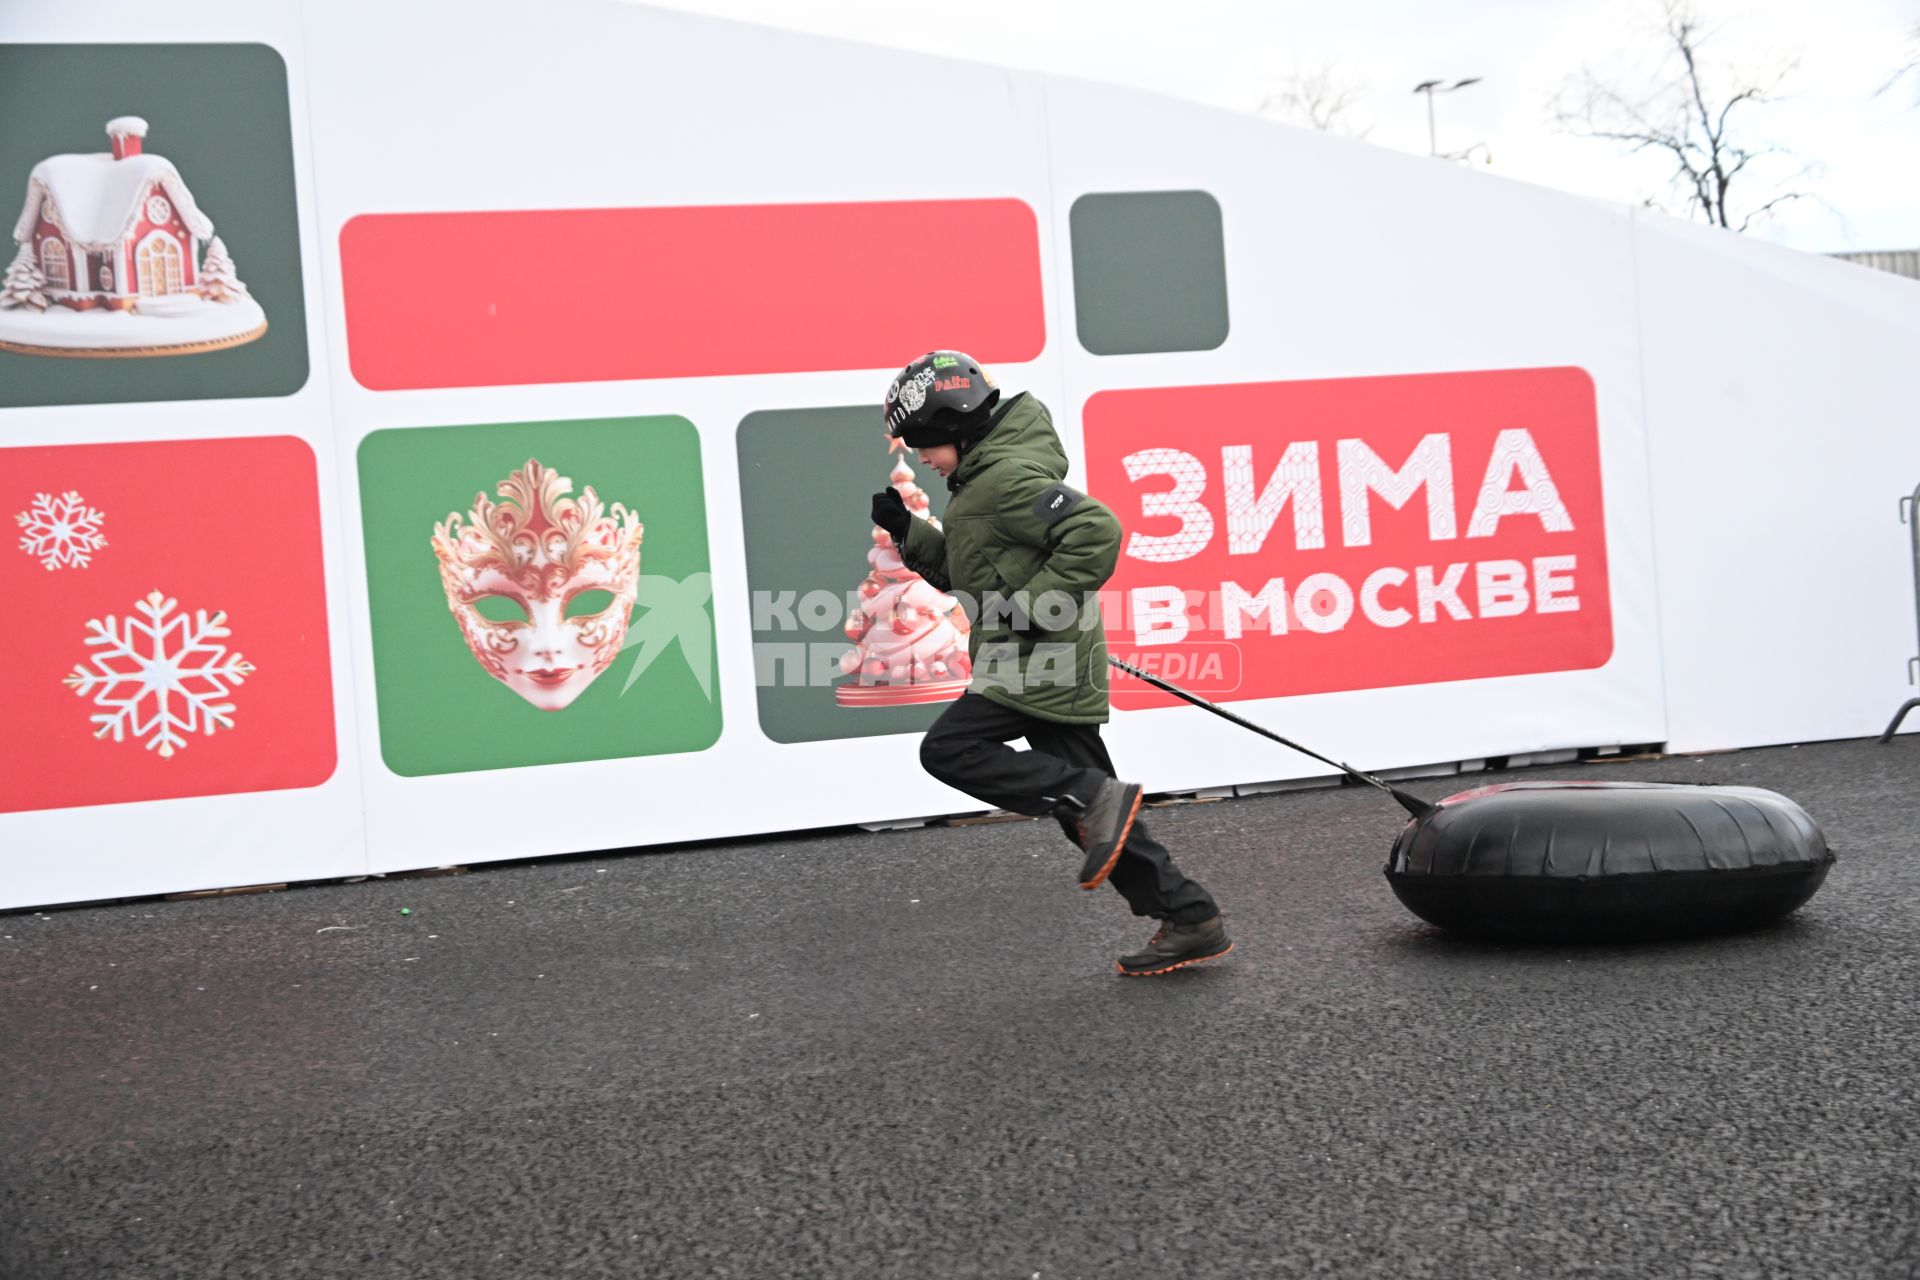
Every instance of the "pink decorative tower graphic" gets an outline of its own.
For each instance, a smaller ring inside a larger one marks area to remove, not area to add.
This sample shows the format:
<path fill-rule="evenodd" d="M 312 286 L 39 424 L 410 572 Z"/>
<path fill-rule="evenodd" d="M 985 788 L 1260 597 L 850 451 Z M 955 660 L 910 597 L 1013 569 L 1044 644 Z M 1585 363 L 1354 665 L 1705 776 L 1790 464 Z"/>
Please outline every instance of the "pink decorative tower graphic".
<path fill-rule="evenodd" d="M 875 526 L 867 558 L 871 571 L 857 590 L 861 601 L 848 617 L 844 631 L 855 647 L 841 657 L 841 672 L 856 678 L 837 685 L 836 698 L 840 705 L 858 707 L 897 706 L 953 700 L 966 690 L 972 669 L 966 648 L 971 624 L 958 602 L 906 567 L 886 530 Z M 888 478 L 913 516 L 940 527 L 930 512 L 928 495 L 915 483 L 915 474 L 904 456 L 898 459 Z M 902 447 L 896 439 L 889 450 Z"/>

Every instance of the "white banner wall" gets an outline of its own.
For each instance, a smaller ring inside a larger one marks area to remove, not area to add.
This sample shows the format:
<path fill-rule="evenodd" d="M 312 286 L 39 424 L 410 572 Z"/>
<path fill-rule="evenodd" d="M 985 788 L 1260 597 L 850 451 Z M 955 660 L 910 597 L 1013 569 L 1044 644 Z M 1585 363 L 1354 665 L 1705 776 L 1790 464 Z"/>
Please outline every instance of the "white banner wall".
<path fill-rule="evenodd" d="M 979 808 L 917 768 L 943 673 L 885 676 L 900 647 L 859 615 L 887 565 L 867 517 L 868 495 L 890 482 L 945 507 L 938 476 L 886 447 L 878 407 L 891 374 L 926 349 L 958 346 L 1049 406 L 1080 485 L 1115 509 L 1128 538 L 1104 609 L 1111 647 L 1339 758 L 1379 770 L 1564 748 L 1668 741 L 1691 750 L 1874 732 L 1894 708 L 1915 637 L 1900 497 L 1920 481 L 1920 447 L 1908 422 L 1920 293 L 1910 282 L 1340 139 L 1136 93 L 596 0 L 439 5 L 285 0 L 155 16 L 131 2 L 0 16 L 0 191 L 25 192 L 16 280 L 55 271 L 51 304 L 0 308 L 0 509 L 20 516 L 22 551 L 0 553 L 0 582 L 38 626 L 0 682 L 20 728 L 0 759 L 0 908 L 930 816 Z M 1118 680 L 1110 736 L 1122 769 L 1160 791 L 1316 776 L 1325 768 Z M 136 112 L 146 146 L 108 157 L 100 127 Z M 850 637 L 881 685 L 842 674 Z"/>
<path fill-rule="evenodd" d="M 1669 219 L 1642 215 L 1636 235 L 1662 601 L 1669 622 L 1665 654 L 1673 747 L 1688 750 L 1877 735 L 1912 690 L 1904 682 L 1915 648 L 1912 544 L 1898 502 L 1920 485 L 1920 369 L 1912 356 L 1920 337 L 1920 284 L 1899 277 L 1801 254 Z"/>

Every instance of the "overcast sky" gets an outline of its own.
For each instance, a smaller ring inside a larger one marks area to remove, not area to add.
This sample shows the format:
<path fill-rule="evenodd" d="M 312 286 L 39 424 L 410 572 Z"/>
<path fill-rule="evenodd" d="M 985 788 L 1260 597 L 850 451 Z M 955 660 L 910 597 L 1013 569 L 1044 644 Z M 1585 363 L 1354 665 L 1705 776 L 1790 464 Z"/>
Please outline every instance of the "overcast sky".
<path fill-rule="evenodd" d="M 1648 0 L 1365 0 L 1354 4 L 1195 0 L 984 0 L 913 6 L 887 0 L 650 0 L 664 7 L 1142 88 L 1229 109 L 1253 112 L 1291 74 L 1329 68 L 1360 92 L 1347 118 L 1371 143 L 1425 156 L 1429 148 L 1425 102 L 1411 88 L 1427 79 L 1484 78 L 1436 101 L 1439 149 L 1490 154 L 1492 173 L 1631 203 L 1664 191 L 1660 166 L 1620 157 L 1611 144 L 1567 136 L 1553 126 L 1551 100 L 1584 65 L 1620 84 L 1642 84 L 1656 63 Z M 1701 0 L 1698 11 L 1718 29 L 1706 53 L 1739 69 L 1764 72 L 1798 60 L 1783 89 L 1792 96 L 1751 116 L 1750 136 L 1786 146 L 1797 156 L 1766 173 L 1761 187 L 1813 163 L 1819 171 L 1795 184 L 1823 198 L 1789 204 L 1753 234 L 1808 250 L 1920 248 L 1920 75 L 1874 95 L 1909 55 L 1920 0 Z"/>

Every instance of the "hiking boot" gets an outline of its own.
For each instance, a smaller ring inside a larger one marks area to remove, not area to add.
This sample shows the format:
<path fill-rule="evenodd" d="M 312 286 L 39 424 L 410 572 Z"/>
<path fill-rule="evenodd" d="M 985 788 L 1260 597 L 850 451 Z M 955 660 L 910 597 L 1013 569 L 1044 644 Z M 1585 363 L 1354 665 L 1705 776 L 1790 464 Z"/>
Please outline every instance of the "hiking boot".
<path fill-rule="evenodd" d="M 1128 976 L 1154 976 L 1225 955 L 1234 948 L 1227 936 L 1221 916 L 1217 914 L 1207 920 L 1185 924 L 1164 922 L 1143 950 L 1123 956 L 1117 962 L 1117 971 Z"/>
<path fill-rule="evenodd" d="M 1075 804 L 1071 817 L 1075 838 L 1086 854 L 1079 876 L 1079 886 L 1086 890 L 1095 889 L 1105 881 L 1124 848 L 1143 800 L 1143 787 L 1107 777 L 1102 783 L 1092 803 L 1083 805 Z"/>

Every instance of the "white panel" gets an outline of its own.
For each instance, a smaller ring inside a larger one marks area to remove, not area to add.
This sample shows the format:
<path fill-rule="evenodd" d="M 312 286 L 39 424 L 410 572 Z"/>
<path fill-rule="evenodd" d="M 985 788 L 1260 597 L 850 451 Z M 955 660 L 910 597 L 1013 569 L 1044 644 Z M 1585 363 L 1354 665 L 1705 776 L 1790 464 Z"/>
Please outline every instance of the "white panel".
<path fill-rule="evenodd" d="M 1049 80 L 1055 250 L 1066 261 L 1071 204 L 1085 193 L 1205 189 L 1222 205 L 1230 313 L 1229 338 L 1215 351 L 1117 356 L 1089 355 L 1076 340 L 1070 275 L 1060 277 L 1055 344 L 1064 364 L 1069 397 L 1055 408 L 1072 456 L 1080 458 L 1080 407 L 1098 389 L 1577 365 L 1591 373 L 1597 389 L 1615 635 L 1613 659 L 1600 669 L 1246 702 L 1235 710 L 1360 767 L 1388 767 L 1577 746 L 1658 741 L 1665 739 L 1633 292 L 1630 223 L 1626 210 L 1288 126 L 1122 90 Z M 1259 741 L 1195 709 L 1117 713 L 1111 732 L 1120 766 L 1158 789 L 1325 774 L 1326 767 Z"/>
<path fill-rule="evenodd" d="M 351 664 L 351 621 L 338 534 L 340 501 L 329 390 L 307 129 L 308 95 L 299 17 L 292 5 L 215 0 L 179 12 L 120 0 L 105 0 L 78 10 L 8 6 L 0 17 L 0 39 L 10 42 L 263 43 L 276 49 L 286 63 L 310 374 L 302 390 L 287 397 L 0 409 L 0 446 L 80 444 L 286 435 L 305 441 L 316 454 L 338 761 L 330 779 L 311 788 L 0 814 L 0 848 L 9 852 L 0 882 L 0 908 L 227 886 L 364 874 L 366 859 Z M 218 501 L 218 493 L 183 495 L 184 501 Z"/>
<path fill-rule="evenodd" d="M 457 24 L 426 11 L 358 0 L 307 8 L 316 99 L 328 105 L 315 122 L 330 341 L 346 352 L 339 282 L 339 230 L 352 216 L 372 212 L 1018 197 L 1032 206 L 1042 229 L 1042 280 L 1053 277 L 1042 98 L 1038 77 L 654 10 L 581 0 L 531 7 L 494 0 L 465 6 Z M 676 413 L 699 428 L 706 488 L 723 735 L 709 751 L 491 772 L 400 778 L 381 762 L 368 633 L 355 630 L 371 853 L 375 870 L 900 818 L 982 807 L 932 781 L 916 765 L 917 735 L 795 745 L 772 744 L 758 728 L 735 448 L 738 423 L 754 410 L 878 403 L 893 370 L 390 393 L 369 392 L 354 382 L 343 358 L 334 371 L 341 484 L 356 493 L 355 449 L 370 431 L 396 427 Z M 998 367 L 1009 381 L 1055 399 L 1057 334 L 1049 324 L 1048 349 L 1030 365 Z M 902 263 L 902 289 L 970 287 L 931 245 L 927 262 Z M 368 600 L 357 505 L 347 519 L 349 579 L 357 611 Z"/>
<path fill-rule="evenodd" d="M 1920 363 L 1920 283 L 1648 214 L 1639 220 L 1638 245 L 1650 423 L 1672 740 L 1676 749 L 1705 749 L 1878 734 L 1907 696 L 1906 665 L 1916 646 L 1910 530 L 1899 522 L 1899 500 L 1920 485 Z"/>

